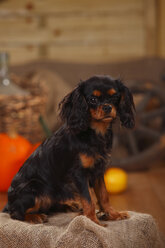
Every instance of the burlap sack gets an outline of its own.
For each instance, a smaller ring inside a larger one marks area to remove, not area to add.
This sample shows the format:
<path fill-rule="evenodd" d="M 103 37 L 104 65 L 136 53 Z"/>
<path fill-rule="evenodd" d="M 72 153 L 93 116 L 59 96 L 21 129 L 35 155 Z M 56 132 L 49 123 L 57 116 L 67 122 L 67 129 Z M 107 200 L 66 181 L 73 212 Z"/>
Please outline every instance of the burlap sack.
<path fill-rule="evenodd" d="M 105 222 L 109 225 L 105 228 L 96 224 L 84 216 L 75 216 L 75 213 L 68 213 L 58 214 L 50 218 L 48 223 L 42 224 L 31 224 L 10 219 L 8 214 L 0 213 L 0 248 L 20 248 L 24 247 L 29 248 L 47 248 L 45 247 L 54 248 L 77 248 L 81 247 L 92 248 L 130 248 L 161 248 L 165 247 L 160 237 L 157 226 L 151 215 L 130 212 L 130 218 L 127 220 Z"/>

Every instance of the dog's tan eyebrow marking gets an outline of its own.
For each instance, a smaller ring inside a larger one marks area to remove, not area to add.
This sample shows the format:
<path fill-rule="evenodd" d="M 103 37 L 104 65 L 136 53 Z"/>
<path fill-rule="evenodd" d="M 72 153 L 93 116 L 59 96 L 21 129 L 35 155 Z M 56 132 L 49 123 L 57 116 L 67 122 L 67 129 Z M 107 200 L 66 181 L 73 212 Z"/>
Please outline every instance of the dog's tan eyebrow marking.
<path fill-rule="evenodd" d="M 92 94 L 95 96 L 100 96 L 101 95 L 101 91 L 98 90 L 94 90 Z"/>
<path fill-rule="evenodd" d="M 116 92 L 117 91 L 113 88 L 110 89 L 106 92 L 111 96 L 115 94 Z"/>
<path fill-rule="evenodd" d="M 92 167 L 94 164 L 94 158 L 91 156 L 89 156 L 83 153 L 80 153 L 80 159 L 83 167 L 86 168 Z"/>

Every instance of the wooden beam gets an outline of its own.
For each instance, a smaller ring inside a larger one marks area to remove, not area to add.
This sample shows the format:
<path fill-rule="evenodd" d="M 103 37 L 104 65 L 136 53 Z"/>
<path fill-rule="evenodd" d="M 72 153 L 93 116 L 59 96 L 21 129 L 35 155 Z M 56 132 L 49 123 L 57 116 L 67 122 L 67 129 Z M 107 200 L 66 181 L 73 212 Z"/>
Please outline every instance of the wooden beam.
<path fill-rule="evenodd" d="M 157 11 L 157 7 L 156 0 L 145 0 L 144 3 L 144 17 L 145 35 L 145 47 L 146 55 L 147 57 L 151 57 L 157 55 L 157 19 L 156 15 Z"/>
<path fill-rule="evenodd" d="M 158 0 L 158 55 L 161 57 L 165 58 L 165 1 L 163 0 Z"/>

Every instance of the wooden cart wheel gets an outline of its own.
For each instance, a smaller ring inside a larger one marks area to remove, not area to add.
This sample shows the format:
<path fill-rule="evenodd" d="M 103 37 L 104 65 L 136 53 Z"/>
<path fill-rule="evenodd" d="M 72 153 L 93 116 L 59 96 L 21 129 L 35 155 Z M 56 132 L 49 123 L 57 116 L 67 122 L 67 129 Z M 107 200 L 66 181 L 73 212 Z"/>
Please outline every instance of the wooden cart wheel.
<path fill-rule="evenodd" d="M 112 165 L 123 168 L 127 170 L 140 170 L 147 169 L 152 166 L 155 159 L 160 159 L 164 151 L 165 154 L 165 85 L 158 83 L 153 82 L 147 83 L 138 82 L 134 83 L 130 83 L 130 87 L 133 94 L 136 108 L 136 126 L 134 130 L 129 131 L 123 128 L 121 128 L 115 132 L 114 139 L 114 146 L 112 152 Z"/>

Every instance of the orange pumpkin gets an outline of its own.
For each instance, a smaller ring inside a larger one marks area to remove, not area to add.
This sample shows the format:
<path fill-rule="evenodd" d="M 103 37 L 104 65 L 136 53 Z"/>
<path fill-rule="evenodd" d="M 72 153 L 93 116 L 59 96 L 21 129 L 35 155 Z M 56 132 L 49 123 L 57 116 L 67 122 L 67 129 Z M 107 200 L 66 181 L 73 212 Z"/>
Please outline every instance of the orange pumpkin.
<path fill-rule="evenodd" d="M 11 183 L 12 179 L 13 178 L 29 155 L 29 151 L 31 151 L 32 147 L 31 143 L 23 137 L 19 135 L 15 135 L 11 137 L 4 133 L 0 133 L 0 191 L 7 191 Z"/>
<path fill-rule="evenodd" d="M 32 147 L 31 152 L 32 154 L 41 144 L 41 142 L 39 142 L 35 143 Z"/>

